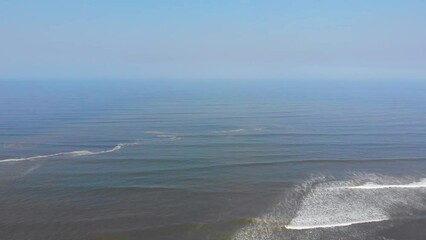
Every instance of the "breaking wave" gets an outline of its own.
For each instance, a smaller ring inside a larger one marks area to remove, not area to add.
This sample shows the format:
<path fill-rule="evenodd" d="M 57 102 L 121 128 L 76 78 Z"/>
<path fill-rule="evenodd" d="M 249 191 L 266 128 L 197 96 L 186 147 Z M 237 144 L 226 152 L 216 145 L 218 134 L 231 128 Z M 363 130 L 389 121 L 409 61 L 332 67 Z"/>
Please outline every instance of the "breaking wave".
<path fill-rule="evenodd" d="M 341 189 L 362 189 L 366 190 L 394 188 L 426 188 L 426 178 L 424 178 L 417 182 L 414 182 L 406 184 L 397 184 L 387 185 L 377 184 L 372 182 L 368 182 L 362 185 L 358 186 L 348 186 L 338 187 Z"/>
<path fill-rule="evenodd" d="M 95 155 L 109 153 L 117 151 L 127 146 L 136 145 L 139 143 L 137 142 L 133 142 L 135 143 L 121 143 L 117 145 L 110 149 L 99 151 L 93 151 L 83 150 L 66 152 L 62 152 L 53 154 L 34 156 L 30 157 L 18 158 L 13 158 L 0 160 L 0 163 L 5 162 L 11 162 L 28 161 L 33 160 L 46 159 L 54 157 L 75 157 L 82 156 Z"/>
<path fill-rule="evenodd" d="M 412 212 L 426 210 L 426 179 L 396 178 L 372 174 L 365 174 L 361 175 L 355 175 L 351 180 L 337 181 L 324 178 L 313 179 L 297 186 L 282 198 L 278 204 L 271 209 L 269 213 L 265 214 L 237 232 L 234 236 L 234 240 L 265 239 L 283 239 L 283 230 L 286 230 L 286 236 L 291 236 L 291 232 L 300 232 L 298 230 L 309 230 L 307 234 L 316 229 L 333 228 L 349 226 L 357 224 L 365 224 L 395 219 L 413 217 L 417 216 Z"/>
<path fill-rule="evenodd" d="M 246 129 L 240 128 L 238 129 L 233 129 L 229 130 L 217 131 L 214 133 L 225 134 L 230 134 L 239 133 L 247 131 Z"/>

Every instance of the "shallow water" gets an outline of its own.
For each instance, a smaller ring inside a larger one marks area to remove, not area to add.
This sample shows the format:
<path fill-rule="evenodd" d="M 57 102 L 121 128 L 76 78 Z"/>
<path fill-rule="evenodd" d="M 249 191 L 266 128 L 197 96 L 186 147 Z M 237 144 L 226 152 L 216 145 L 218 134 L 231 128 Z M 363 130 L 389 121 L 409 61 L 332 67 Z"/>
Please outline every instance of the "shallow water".
<path fill-rule="evenodd" d="M 0 239 L 286 239 L 425 239 L 426 189 L 426 84 L 418 82 L 241 82 L 63 82 L 19 82 L 0 82 Z"/>

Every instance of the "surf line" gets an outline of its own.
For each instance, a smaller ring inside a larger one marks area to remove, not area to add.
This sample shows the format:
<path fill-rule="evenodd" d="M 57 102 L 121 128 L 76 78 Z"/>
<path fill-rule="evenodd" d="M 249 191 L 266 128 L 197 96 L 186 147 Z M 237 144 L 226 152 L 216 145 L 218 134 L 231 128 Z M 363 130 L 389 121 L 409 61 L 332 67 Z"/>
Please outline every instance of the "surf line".
<path fill-rule="evenodd" d="M 0 160 L 0 163 L 5 162 L 11 162 L 28 161 L 32 160 L 45 159 L 53 157 L 64 156 L 75 157 L 82 156 L 95 155 L 109 153 L 117 151 L 127 146 L 138 145 L 139 143 L 140 142 L 135 142 L 133 143 L 122 143 L 118 144 L 112 148 L 110 149 L 99 151 L 93 151 L 83 150 L 66 152 L 62 152 L 53 154 L 34 156 L 30 157 L 18 158 L 13 158 Z"/>
<path fill-rule="evenodd" d="M 253 224 L 260 225 L 276 225 L 275 228 L 280 227 L 280 229 L 295 230 L 305 230 L 309 229 L 326 228 L 341 227 L 353 225 L 357 224 L 370 223 L 385 221 L 390 220 L 389 218 L 372 219 L 368 220 L 357 221 L 338 223 L 330 224 L 308 225 L 292 225 L 291 223 L 282 225 L 281 226 L 282 222 L 274 220 L 270 220 L 262 219 L 254 218 L 256 219 L 250 219 L 249 222 Z"/>

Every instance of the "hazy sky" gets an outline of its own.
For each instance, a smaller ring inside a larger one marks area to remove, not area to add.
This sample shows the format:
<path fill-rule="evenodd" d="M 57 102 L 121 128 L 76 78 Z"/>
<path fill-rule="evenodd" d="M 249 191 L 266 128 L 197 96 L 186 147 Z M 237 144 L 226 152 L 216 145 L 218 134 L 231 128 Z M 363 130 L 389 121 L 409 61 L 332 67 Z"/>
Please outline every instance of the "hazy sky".
<path fill-rule="evenodd" d="M 0 79 L 127 79 L 265 79 L 307 78 L 318 79 L 331 78 L 370 79 L 377 78 L 410 79 L 426 79 L 426 0 L 314 0 L 310 1 L 258 0 L 142 0 L 57 1 L 14 1 L 0 0 Z"/>

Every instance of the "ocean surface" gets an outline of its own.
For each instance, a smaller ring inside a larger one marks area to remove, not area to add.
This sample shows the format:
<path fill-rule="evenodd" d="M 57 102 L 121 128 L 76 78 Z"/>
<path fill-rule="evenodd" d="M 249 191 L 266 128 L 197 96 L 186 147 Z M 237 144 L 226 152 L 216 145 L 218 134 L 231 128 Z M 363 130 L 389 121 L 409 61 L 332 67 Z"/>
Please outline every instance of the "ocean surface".
<path fill-rule="evenodd" d="M 223 81 L 4 81 L 0 82 L 0 240 L 87 240 L 180 239 L 191 240 L 340 239 L 372 239 L 391 240 L 426 239 L 426 83 L 410 81 Z"/>

